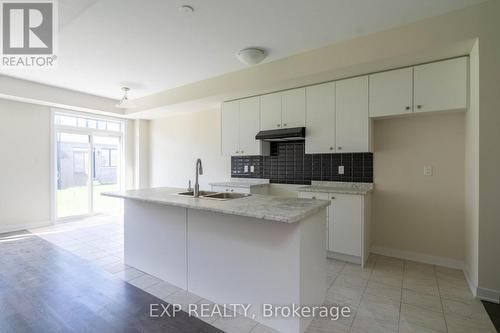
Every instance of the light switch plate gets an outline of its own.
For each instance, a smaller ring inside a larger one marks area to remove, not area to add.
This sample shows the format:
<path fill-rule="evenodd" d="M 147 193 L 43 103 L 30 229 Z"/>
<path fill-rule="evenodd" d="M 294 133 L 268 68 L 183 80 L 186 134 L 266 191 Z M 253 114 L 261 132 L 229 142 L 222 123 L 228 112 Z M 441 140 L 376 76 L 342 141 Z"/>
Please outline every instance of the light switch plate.
<path fill-rule="evenodd" d="M 247 173 L 248 173 L 248 169 L 249 171 L 248 165 L 245 165 L 244 168 L 244 172 Z"/>
<path fill-rule="evenodd" d="M 338 166 L 338 173 L 339 175 L 343 175 L 344 173 L 344 166 Z"/>
<path fill-rule="evenodd" d="M 431 166 L 424 166 L 424 176 L 432 176 L 433 174 L 433 167 Z"/>
<path fill-rule="evenodd" d="M 254 173 L 254 169 L 255 171 L 254 166 L 253 164 L 251 167 L 250 165 L 250 172 L 253 173 Z"/>

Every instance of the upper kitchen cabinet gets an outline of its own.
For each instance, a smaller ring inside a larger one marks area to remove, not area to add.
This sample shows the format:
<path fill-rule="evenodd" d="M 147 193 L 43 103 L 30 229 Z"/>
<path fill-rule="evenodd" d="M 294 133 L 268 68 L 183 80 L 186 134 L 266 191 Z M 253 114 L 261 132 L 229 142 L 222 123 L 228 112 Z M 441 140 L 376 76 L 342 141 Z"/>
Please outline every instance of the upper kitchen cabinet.
<path fill-rule="evenodd" d="M 221 143 L 222 153 L 224 156 L 228 156 L 235 155 L 239 153 L 239 101 L 231 101 L 222 103 L 221 110 Z"/>
<path fill-rule="evenodd" d="M 467 57 L 462 57 L 449 60 L 426 64 L 414 67 L 414 112 L 421 112 L 467 109 L 467 97 L 468 77 L 467 73 L 468 63 Z"/>
<path fill-rule="evenodd" d="M 299 88 L 282 92 L 282 112 L 281 116 L 282 120 L 281 128 L 305 127 L 306 100 L 306 95 L 305 88 Z"/>
<path fill-rule="evenodd" d="M 243 155 L 259 155 L 267 153 L 268 149 L 264 149 L 268 146 L 268 144 L 254 138 L 260 129 L 260 101 L 259 97 L 252 97 L 236 101 L 226 102 L 222 104 L 221 118 L 221 138 L 222 154 L 226 156 Z"/>
<path fill-rule="evenodd" d="M 309 154 L 318 153 L 331 153 L 335 151 L 335 81 L 323 84 L 306 87 L 306 130 L 305 153 Z"/>
<path fill-rule="evenodd" d="M 260 96 L 261 107 L 260 130 L 268 130 L 279 129 L 281 128 L 282 114 L 282 98 L 281 91 L 277 93 L 268 94 Z"/>
<path fill-rule="evenodd" d="M 243 155 L 259 155 L 262 153 L 261 148 L 262 142 L 255 139 L 256 134 L 260 131 L 260 101 L 259 97 L 253 97 L 240 100 L 239 111 L 239 143 L 240 153 Z"/>
<path fill-rule="evenodd" d="M 305 88 L 299 88 L 286 91 L 263 95 L 260 97 L 261 101 L 261 130 L 269 130 L 286 128 L 301 127 L 305 127 L 305 111 L 306 107 Z"/>
<path fill-rule="evenodd" d="M 367 152 L 371 151 L 370 134 L 370 124 L 368 108 L 368 76 L 363 76 L 337 81 L 336 84 L 335 104 L 336 126 L 335 134 L 336 140 L 336 153 L 349 152 Z"/>
<path fill-rule="evenodd" d="M 413 109 L 413 68 L 404 68 L 395 70 L 369 75 L 369 111 L 370 117 L 377 117 L 397 115 L 412 113 Z"/>

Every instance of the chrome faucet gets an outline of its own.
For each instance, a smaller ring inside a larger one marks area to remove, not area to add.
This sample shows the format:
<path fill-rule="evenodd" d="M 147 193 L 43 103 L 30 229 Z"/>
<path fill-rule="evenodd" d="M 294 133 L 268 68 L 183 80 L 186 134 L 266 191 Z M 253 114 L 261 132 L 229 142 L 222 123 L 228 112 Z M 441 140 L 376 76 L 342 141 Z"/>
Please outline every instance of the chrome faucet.
<path fill-rule="evenodd" d="M 194 197 L 199 197 L 199 182 L 198 178 L 199 175 L 203 175 L 203 170 L 202 163 L 200 158 L 198 158 L 196 162 L 195 179 L 194 190 L 194 194 L 193 192 Z"/>

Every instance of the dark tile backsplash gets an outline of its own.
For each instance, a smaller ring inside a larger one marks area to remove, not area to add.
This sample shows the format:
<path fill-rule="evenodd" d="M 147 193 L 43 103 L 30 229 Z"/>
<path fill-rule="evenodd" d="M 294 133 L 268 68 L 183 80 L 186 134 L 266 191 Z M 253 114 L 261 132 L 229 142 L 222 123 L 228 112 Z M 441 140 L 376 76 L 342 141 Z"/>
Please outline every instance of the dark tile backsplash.
<path fill-rule="evenodd" d="M 231 176 L 237 178 L 261 178 L 270 179 L 271 183 L 298 184 L 310 184 L 312 180 L 322 181 L 373 182 L 373 153 L 350 153 L 328 154 L 304 154 L 304 141 L 294 141 L 292 142 L 273 142 L 270 147 L 271 151 L 270 156 L 233 156 L 231 159 Z M 338 175 L 338 166 L 344 165 L 344 175 Z M 254 165 L 254 172 L 250 174 L 250 166 Z M 244 166 L 248 165 L 248 172 L 245 172 Z"/>

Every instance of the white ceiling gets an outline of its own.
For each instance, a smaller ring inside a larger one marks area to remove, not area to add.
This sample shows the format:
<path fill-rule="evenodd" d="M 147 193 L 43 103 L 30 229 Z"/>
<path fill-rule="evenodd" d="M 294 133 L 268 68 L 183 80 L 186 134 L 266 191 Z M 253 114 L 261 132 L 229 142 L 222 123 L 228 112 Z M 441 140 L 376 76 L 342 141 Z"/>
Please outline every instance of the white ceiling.
<path fill-rule="evenodd" d="M 235 57 L 235 53 L 242 48 L 250 46 L 264 47 L 269 53 L 267 62 L 363 35 L 410 23 L 421 19 L 479 3 L 485 0 L 188 0 L 59 0 L 60 23 L 58 67 L 50 70 L 25 70 L 0 68 L 0 73 L 16 77 L 111 98 L 121 98 L 120 85 L 125 83 L 132 88 L 130 98 L 136 98 L 244 68 Z M 178 6 L 188 4 L 195 8 L 195 13 L 187 14 L 178 11 Z"/>

